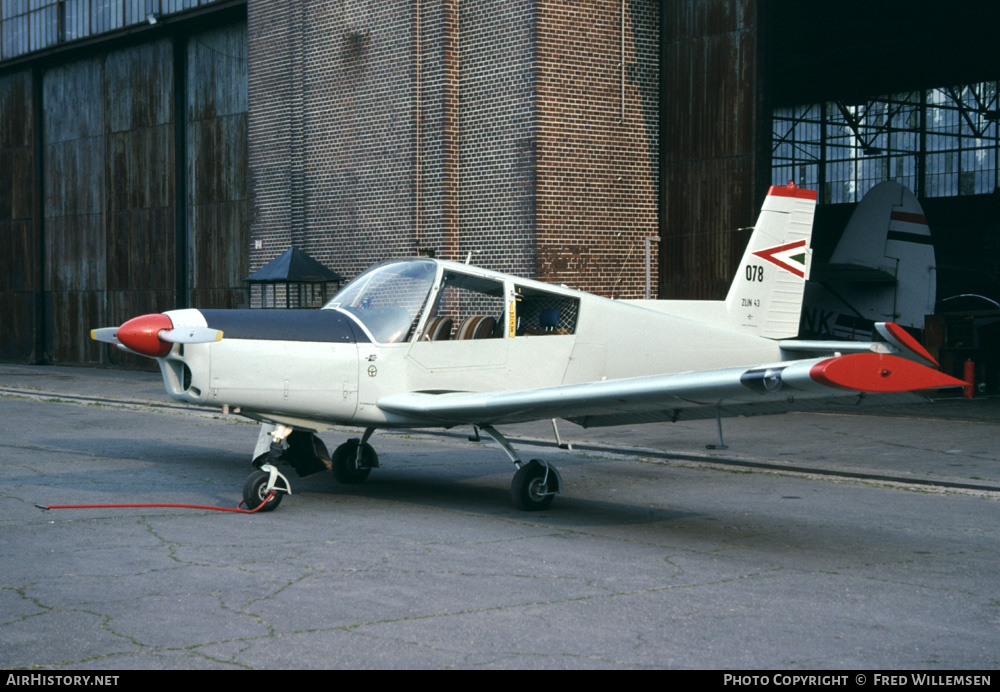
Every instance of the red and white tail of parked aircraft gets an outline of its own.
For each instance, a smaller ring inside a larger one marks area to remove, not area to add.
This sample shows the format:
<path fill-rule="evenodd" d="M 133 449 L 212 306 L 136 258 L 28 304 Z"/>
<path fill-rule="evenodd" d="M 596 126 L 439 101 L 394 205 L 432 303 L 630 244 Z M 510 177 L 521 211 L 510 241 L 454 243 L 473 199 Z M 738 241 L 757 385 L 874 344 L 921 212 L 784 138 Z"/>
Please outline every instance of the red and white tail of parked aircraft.
<path fill-rule="evenodd" d="M 510 491 L 516 505 L 527 510 L 546 509 L 564 485 L 556 467 L 539 459 L 525 463 L 497 428 L 506 424 L 561 417 L 585 427 L 765 414 L 864 402 L 878 397 L 909 401 L 912 391 L 965 384 L 932 368 L 933 360 L 905 331 L 889 322 L 878 327 L 887 340 L 875 343 L 796 340 L 811 251 L 809 245 L 817 193 L 792 186 L 771 188 L 725 301 L 615 301 L 562 287 L 430 257 L 385 261 L 356 277 L 320 310 L 177 310 L 137 317 L 116 328 L 94 330 L 92 337 L 157 360 L 167 392 L 175 399 L 242 415 L 262 423 L 244 496 L 249 506 L 272 510 L 292 486 L 280 465 L 289 464 L 301 477 L 329 469 L 340 483 L 361 483 L 379 463 L 369 439 L 377 429 L 477 426 L 497 441 L 517 468 Z M 316 434 L 335 425 L 359 426 L 365 433 L 340 445 L 331 456 Z"/>

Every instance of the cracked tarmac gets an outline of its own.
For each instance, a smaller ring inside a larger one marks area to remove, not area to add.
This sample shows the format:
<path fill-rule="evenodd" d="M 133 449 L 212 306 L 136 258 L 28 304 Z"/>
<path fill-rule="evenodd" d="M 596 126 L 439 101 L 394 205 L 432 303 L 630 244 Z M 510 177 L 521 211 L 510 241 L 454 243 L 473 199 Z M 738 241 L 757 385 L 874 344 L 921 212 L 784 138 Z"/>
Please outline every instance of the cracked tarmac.
<path fill-rule="evenodd" d="M 382 466 L 361 486 L 338 486 L 328 473 L 297 482 L 275 513 L 248 515 L 185 509 L 37 509 L 42 504 L 177 502 L 233 507 L 239 501 L 257 429 L 235 417 L 150 406 L 123 394 L 105 404 L 62 401 L 58 395 L 86 395 L 85 370 L 62 368 L 38 396 L 0 395 L 5 434 L 0 441 L 0 667 L 68 670 L 306 668 L 844 668 L 995 669 L 1000 663 L 997 492 L 960 490 L 797 473 L 795 467 L 878 471 L 998 484 L 1000 424 L 991 414 L 980 420 L 806 414 L 735 423 L 727 435 L 731 458 L 786 463 L 788 472 L 723 466 L 693 457 L 714 436 L 714 425 L 646 426 L 647 432 L 619 431 L 630 444 L 663 450 L 670 439 L 691 456 L 670 458 L 620 454 L 623 437 L 604 439 L 620 446 L 613 452 L 522 448 L 525 457 L 544 456 L 562 471 L 567 492 L 545 513 L 522 513 L 510 506 L 510 464 L 495 445 L 442 436 L 377 433 L 373 440 Z M 0 386 L 25 385 L 11 375 L 31 370 L 2 366 Z M 348 431 L 323 434 L 331 449 Z M 563 438 L 585 435 L 567 424 Z M 544 425 L 517 434 L 545 434 Z"/>

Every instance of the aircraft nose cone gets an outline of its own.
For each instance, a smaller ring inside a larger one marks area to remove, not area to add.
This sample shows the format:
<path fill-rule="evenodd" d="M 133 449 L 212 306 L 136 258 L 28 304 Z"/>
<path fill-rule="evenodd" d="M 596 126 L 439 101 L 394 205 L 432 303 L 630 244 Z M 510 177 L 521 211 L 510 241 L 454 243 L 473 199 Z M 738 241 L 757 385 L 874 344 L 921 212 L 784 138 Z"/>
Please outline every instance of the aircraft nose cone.
<path fill-rule="evenodd" d="M 159 331 L 167 329 L 173 329 L 173 325 L 170 319 L 164 314 L 148 314 L 128 320 L 118 328 L 116 335 L 119 341 L 129 349 L 143 355 L 154 357 L 163 357 L 167 355 L 172 347 L 172 344 L 159 339 Z"/>

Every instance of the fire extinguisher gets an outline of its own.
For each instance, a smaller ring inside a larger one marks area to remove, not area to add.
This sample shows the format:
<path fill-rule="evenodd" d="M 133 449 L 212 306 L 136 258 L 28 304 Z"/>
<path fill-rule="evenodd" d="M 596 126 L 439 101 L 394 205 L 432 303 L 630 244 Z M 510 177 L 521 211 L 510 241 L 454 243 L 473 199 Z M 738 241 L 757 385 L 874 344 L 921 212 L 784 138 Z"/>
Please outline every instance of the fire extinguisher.
<path fill-rule="evenodd" d="M 963 398 L 967 399 L 971 399 L 973 395 L 975 380 L 975 364 L 973 360 L 967 359 L 964 364 L 964 369 L 963 378 L 968 384 L 963 389 Z"/>

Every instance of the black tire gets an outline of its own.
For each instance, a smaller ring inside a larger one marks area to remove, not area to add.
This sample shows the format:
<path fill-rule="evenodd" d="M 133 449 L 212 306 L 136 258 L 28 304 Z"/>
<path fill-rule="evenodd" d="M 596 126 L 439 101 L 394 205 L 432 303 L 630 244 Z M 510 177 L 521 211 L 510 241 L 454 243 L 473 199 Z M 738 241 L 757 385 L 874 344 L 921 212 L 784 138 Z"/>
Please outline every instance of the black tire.
<path fill-rule="evenodd" d="M 537 460 L 533 460 L 523 466 L 515 473 L 511 486 L 511 494 L 514 504 L 520 509 L 527 511 L 539 511 L 547 509 L 553 502 L 555 494 L 546 494 L 555 489 L 555 482 L 554 473 L 550 472 L 547 484 L 543 483 L 546 476 L 546 467 Z"/>
<path fill-rule="evenodd" d="M 263 471 L 258 470 L 250 475 L 244 485 L 243 490 L 244 503 L 248 509 L 253 510 L 260 506 L 267 498 L 266 488 L 269 480 L 269 474 Z M 264 512 L 273 511 L 280 503 L 284 493 L 277 490 L 274 495 L 266 505 L 260 508 L 259 512 Z"/>
<path fill-rule="evenodd" d="M 372 468 L 377 466 L 377 453 L 367 442 L 362 449 L 361 468 L 355 467 L 355 460 L 360 439 L 354 438 L 342 444 L 336 448 L 331 459 L 333 466 L 333 472 L 337 481 L 343 484 L 357 484 L 366 480 Z"/>

